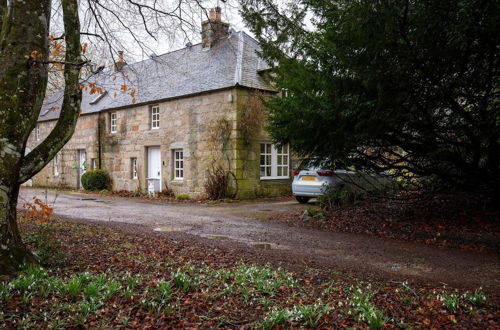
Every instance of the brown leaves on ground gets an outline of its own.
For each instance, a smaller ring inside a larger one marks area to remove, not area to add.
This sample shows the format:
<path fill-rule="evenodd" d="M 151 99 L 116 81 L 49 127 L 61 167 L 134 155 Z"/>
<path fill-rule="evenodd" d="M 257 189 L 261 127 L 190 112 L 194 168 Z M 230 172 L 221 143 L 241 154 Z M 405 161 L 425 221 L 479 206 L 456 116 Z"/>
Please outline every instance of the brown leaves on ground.
<path fill-rule="evenodd" d="M 380 200 L 363 202 L 351 207 L 340 208 L 329 213 L 314 217 L 308 222 L 301 222 L 302 212 L 295 212 L 283 213 L 272 217 L 268 220 L 285 222 L 291 226 L 310 227 L 332 231 L 371 235 L 386 238 L 403 239 L 441 246 L 457 247 L 468 250 L 485 251 L 500 251 L 500 211 L 492 210 L 481 210 L 477 204 L 467 200 L 465 196 L 449 195 L 440 195 L 430 199 L 404 200 Z"/>
<path fill-rule="evenodd" d="M 265 260 L 254 260 L 231 251 L 218 248 L 209 249 L 201 243 L 177 240 L 176 236 L 140 233 L 132 234 L 102 226 L 58 220 L 47 230 L 46 224 L 23 223 L 24 231 L 33 238 L 43 239 L 39 234 L 41 229 L 60 241 L 59 250 L 64 252 L 65 258 L 60 257 L 47 267 L 48 273 L 44 275 L 21 275 L 17 281 L 0 287 L 0 328 L 30 327 L 41 328 L 60 326 L 67 328 L 203 328 L 303 327 L 342 328 L 348 327 L 365 328 L 379 324 L 388 328 L 411 327 L 440 328 L 460 327 L 471 329 L 499 328 L 498 297 L 489 295 L 486 300 L 447 288 L 426 286 L 415 282 L 386 282 L 368 281 L 331 270 L 304 269 L 293 272 L 268 264 Z M 23 281 L 35 276 L 53 279 L 53 291 L 48 291 L 36 283 L 29 287 Z M 70 279 L 86 278 L 74 296 L 70 296 Z M 97 292 L 110 294 L 100 300 L 91 297 Z M 116 291 L 111 291 L 111 282 L 116 282 Z M 94 289 L 90 284 L 105 285 Z"/>

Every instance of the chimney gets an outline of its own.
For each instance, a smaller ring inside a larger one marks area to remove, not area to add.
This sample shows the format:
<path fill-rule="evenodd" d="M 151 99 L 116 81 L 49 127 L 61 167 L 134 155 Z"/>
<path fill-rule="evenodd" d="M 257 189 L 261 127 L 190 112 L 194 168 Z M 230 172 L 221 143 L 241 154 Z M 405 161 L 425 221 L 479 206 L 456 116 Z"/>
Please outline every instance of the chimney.
<path fill-rule="evenodd" d="M 222 22 L 221 13 L 221 7 L 217 7 L 209 10 L 209 19 L 203 22 L 202 23 L 202 48 L 207 49 L 211 48 L 217 41 L 219 39 L 227 35 L 229 30 L 229 23 Z"/>
<path fill-rule="evenodd" d="M 128 64 L 124 61 L 123 54 L 125 53 L 122 51 L 118 51 L 118 60 L 115 64 L 115 71 L 122 71 L 123 67 Z"/>

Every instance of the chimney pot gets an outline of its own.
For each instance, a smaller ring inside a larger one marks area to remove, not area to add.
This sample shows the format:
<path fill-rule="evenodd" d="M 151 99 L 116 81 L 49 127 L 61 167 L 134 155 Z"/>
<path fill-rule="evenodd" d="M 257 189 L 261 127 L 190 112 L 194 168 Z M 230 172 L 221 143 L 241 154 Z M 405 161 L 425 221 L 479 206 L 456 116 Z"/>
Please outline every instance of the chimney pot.
<path fill-rule="evenodd" d="M 209 14 L 209 20 L 216 20 L 216 14 L 215 9 L 211 8 L 213 9 L 210 9 Z"/>
<path fill-rule="evenodd" d="M 128 64 L 124 61 L 124 52 L 120 50 L 119 52 L 118 50 L 118 60 L 115 64 L 115 71 L 122 71 L 123 67 Z"/>
<path fill-rule="evenodd" d="M 207 49 L 214 45 L 218 39 L 227 35 L 229 30 L 229 23 L 222 22 L 221 15 L 221 10 L 220 6 L 215 8 L 210 9 L 209 14 L 209 19 L 203 22 L 202 23 L 202 48 Z"/>
<path fill-rule="evenodd" d="M 220 21 L 221 21 L 221 7 L 216 7 L 215 10 L 215 20 Z"/>

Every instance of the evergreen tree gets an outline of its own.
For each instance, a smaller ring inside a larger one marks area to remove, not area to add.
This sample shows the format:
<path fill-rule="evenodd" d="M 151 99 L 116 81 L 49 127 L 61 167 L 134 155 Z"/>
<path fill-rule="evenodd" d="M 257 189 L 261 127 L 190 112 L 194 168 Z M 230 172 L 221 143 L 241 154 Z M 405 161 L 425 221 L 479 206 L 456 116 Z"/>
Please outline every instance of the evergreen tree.
<path fill-rule="evenodd" d="M 440 186 L 485 194 L 491 197 L 500 196 L 500 103 L 499 99 L 500 39 L 500 3 L 495 0 L 352 1 L 348 0 L 303 0 L 280 6 L 273 0 L 243 1 L 243 17 L 262 44 L 264 58 L 273 65 L 275 87 L 286 91 L 286 97 L 274 99 L 267 103 L 269 111 L 269 129 L 273 138 L 281 143 L 290 143 L 292 150 L 304 157 L 313 156 L 330 159 L 335 167 L 353 165 L 366 170 L 392 170 L 399 174 L 410 173 L 412 178 L 426 178 Z"/>

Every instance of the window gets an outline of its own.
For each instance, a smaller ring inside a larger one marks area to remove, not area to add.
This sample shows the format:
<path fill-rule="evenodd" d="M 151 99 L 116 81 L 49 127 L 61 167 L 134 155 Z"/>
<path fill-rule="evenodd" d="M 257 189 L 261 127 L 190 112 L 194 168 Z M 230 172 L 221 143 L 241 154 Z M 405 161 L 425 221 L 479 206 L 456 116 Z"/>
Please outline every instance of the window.
<path fill-rule="evenodd" d="M 277 177 L 284 177 L 288 178 L 289 176 L 289 154 L 288 145 L 283 145 L 285 146 L 276 147 L 276 159 L 277 157 L 276 166 L 276 171 Z"/>
<path fill-rule="evenodd" d="M 272 144 L 268 143 L 261 143 L 260 162 L 260 176 L 263 177 L 272 177 Z"/>
<path fill-rule="evenodd" d="M 116 112 L 110 114 L 110 132 L 112 133 L 116 133 L 117 131 L 117 116 Z"/>
<path fill-rule="evenodd" d="M 151 108 L 151 129 L 159 129 L 160 125 L 160 111 L 159 106 L 154 106 L 152 107 Z"/>
<path fill-rule="evenodd" d="M 39 124 L 37 124 L 35 130 L 35 137 L 36 141 L 39 141 L 40 139 L 40 128 Z"/>
<path fill-rule="evenodd" d="M 271 143 L 261 143 L 260 150 L 260 177 L 264 179 L 289 178 L 289 150 L 288 145 L 281 146 L 277 146 Z"/>
<path fill-rule="evenodd" d="M 138 178 L 137 165 L 137 158 L 131 158 L 131 179 L 136 179 Z"/>
<path fill-rule="evenodd" d="M 54 158 L 54 164 L 53 162 L 54 169 L 53 167 L 54 172 L 54 176 L 59 176 L 59 156 L 57 153 Z"/>
<path fill-rule="evenodd" d="M 97 162 L 96 158 L 92 158 L 91 161 L 91 169 L 93 170 L 97 169 Z"/>
<path fill-rule="evenodd" d="M 183 180 L 184 176 L 184 167 L 183 150 L 181 149 L 175 149 L 177 150 L 173 150 L 174 160 L 174 179 L 177 180 Z"/>

